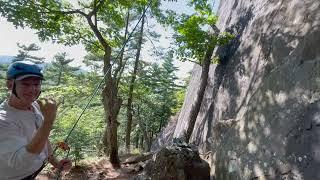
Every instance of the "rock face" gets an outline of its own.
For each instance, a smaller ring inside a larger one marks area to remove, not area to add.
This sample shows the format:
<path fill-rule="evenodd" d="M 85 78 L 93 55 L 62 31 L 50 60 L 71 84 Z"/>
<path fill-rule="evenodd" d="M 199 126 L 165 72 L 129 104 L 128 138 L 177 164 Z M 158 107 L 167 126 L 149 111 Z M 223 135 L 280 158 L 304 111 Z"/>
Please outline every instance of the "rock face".
<path fill-rule="evenodd" d="M 161 131 L 161 132 L 156 139 L 152 144 L 151 147 L 151 151 L 153 152 L 157 150 L 162 147 L 169 146 L 173 145 L 172 144 L 173 134 L 176 127 L 178 116 L 179 118 L 179 114 L 178 112 L 175 116 L 171 117 L 166 126 Z"/>
<path fill-rule="evenodd" d="M 210 168 L 208 163 L 200 158 L 199 154 L 197 149 L 186 146 L 171 146 L 169 147 L 165 147 L 160 150 L 154 155 L 152 160 L 147 163 L 144 170 L 146 176 L 153 180 L 210 180 Z"/>
<path fill-rule="evenodd" d="M 191 139 L 191 141 L 199 146 L 199 150 L 204 153 L 211 167 L 211 177 L 218 180 L 237 179 L 302 179 L 307 180 L 320 179 L 320 39 L 320 0 L 221 0 L 219 10 L 219 18 L 218 27 L 223 31 L 233 32 L 237 37 L 228 45 L 220 48 L 216 51 L 225 64 L 211 66 L 209 79 L 207 88 Z M 184 105 L 179 117 L 173 137 L 181 137 L 186 129 L 188 115 L 198 86 L 201 68 L 195 67 Z"/>

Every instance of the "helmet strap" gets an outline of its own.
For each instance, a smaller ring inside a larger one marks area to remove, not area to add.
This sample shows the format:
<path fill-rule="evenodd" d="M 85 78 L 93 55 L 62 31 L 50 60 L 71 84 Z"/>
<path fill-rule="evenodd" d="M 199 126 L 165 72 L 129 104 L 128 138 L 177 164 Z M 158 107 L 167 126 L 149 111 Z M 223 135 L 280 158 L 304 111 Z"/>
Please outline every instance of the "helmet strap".
<path fill-rule="evenodd" d="M 13 84 L 12 93 L 19 99 L 20 99 L 17 94 L 16 91 L 16 85 L 15 78 Z"/>
<path fill-rule="evenodd" d="M 41 93 L 41 91 L 40 91 L 36 99 L 38 99 Z"/>

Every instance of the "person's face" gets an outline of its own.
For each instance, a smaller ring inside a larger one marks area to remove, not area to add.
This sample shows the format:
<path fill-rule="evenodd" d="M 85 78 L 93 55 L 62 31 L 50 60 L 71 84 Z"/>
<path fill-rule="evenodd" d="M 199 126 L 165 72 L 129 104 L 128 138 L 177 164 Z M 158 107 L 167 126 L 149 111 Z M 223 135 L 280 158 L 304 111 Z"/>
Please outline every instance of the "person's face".
<path fill-rule="evenodd" d="M 17 80 L 15 81 L 16 85 L 16 92 L 20 100 L 27 104 L 31 103 L 37 99 L 41 90 L 41 79 L 37 77 L 31 77 L 20 80 Z M 13 86 L 14 85 L 10 86 L 13 87 Z M 11 89 L 12 91 L 12 88 Z"/>

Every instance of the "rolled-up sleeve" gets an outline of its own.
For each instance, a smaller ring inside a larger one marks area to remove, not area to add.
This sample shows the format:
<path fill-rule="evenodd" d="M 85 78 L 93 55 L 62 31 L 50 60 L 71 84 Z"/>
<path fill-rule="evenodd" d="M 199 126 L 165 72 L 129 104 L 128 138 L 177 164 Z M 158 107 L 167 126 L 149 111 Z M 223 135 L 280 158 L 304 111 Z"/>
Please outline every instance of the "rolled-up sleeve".
<path fill-rule="evenodd" d="M 28 143 L 26 137 L 24 137 L 20 131 L 18 126 L 12 123 L 0 120 L 0 158 L 2 162 L 3 163 L 7 162 L 7 166 L 18 170 L 23 169 L 28 167 L 36 160 L 38 155 L 36 154 L 31 153 L 26 150 L 26 146 Z"/>

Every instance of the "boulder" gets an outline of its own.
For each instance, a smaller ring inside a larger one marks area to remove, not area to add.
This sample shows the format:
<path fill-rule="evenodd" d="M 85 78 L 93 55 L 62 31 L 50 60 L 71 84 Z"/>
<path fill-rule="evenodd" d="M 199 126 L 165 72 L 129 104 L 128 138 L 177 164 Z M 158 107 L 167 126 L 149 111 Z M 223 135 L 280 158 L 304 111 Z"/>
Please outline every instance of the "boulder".
<path fill-rule="evenodd" d="M 133 164 L 146 161 L 150 159 L 152 157 L 153 153 L 149 152 L 147 153 L 145 153 L 137 155 L 132 156 L 126 159 L 123 163 L 124 164 Z"/>
<path fill-rule="evenodd" d="M 197 148 L 189 146 L 180 146 L 174 145 L 169 147 L 165 147 L 161 149 L 154 155 L 152 159 L 148 161 L 145 167 L 144 171 L 146 179 L 159 180 L 210 180 L 210 168 L 208 163 L 200 158 Z"/>

